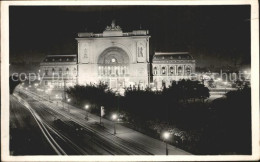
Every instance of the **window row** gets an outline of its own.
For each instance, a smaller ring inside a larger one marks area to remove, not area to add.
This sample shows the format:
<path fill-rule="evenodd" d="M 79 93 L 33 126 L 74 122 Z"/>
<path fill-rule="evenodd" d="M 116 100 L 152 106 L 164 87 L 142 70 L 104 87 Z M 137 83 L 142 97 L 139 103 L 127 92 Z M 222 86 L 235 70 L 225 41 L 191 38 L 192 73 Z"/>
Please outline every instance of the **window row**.
<path fill-rule="evenodd" d="M 102 76 L 116 75 L 117 76 L 124 75 L 128 74 L 128 67 L 126 66 L 99 66 L 98 69 L 98 74 Z"/>
<path fill-rule="evenodd" d="M 45 86 L 49 86 L 62 87 L 67 86 L 65 87 L 69 86 L 72 86 L 76 84 L 76 81 L 51 81 L 45 80 L 44 83 Z"/>
<path fill-rule="evenodd" d="M 67 68 L 64 70 L 61 68 L 57 68 L 59 69 L 55 68 L 58 70 L 54 70 L 56 69 L 54 68 L 49 69 L 51 68 L 45 68 L 44 71 L 44 75 L 48 75 L 52 74 L 50 75 L 57 74 L 61 75 L 64 74 L 72 74 L 76 75 L 77 73 L 77 68 L 71 68 L 73 69 Z"/>
<path fill-rule="evenodd" d="M 153 75 L 180 75 L 178 76 L 183 75 L 190 75 L 192 71 L 192 67 L 188 65 L 189 66 L 185 66 L 186 65 L 182 66 L 172 66 L 168 68 L 166 67 L 168 66 L 156 67 L 156 65 L 153 69 Z"/>

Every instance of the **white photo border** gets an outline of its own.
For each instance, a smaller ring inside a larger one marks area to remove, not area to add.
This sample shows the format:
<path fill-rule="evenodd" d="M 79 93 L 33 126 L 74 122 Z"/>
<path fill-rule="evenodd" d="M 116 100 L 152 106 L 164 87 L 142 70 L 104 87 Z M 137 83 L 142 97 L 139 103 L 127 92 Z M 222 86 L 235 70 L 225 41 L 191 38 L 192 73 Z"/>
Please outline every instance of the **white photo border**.
<path fill-rule="evenodd" d="M 259 117 L 259 16 L 258 0 L 220 0 L 216 1 L 212 0 L 207 0 L 181 1 L 175 0 L 177 1 L 4 1 L 0 2 L 1 6 L 1 105 L 1 160 L 4 161 L 194 161 L 225 160 L 223 161 L 232 160 L 258 160 L 259 158 Z M 148 156 L 86 156 L 83 155 L 79 156 L 10 156 L 9 147 L 9 74 L 9 6 L 13 5 L 18 6 L 60 6 L 58 5 L 66 6 L 103 5 L 161 5 L 159 6 L 168 5 L 251 5 L 251 67 L 252 107 L 252 155 L 208 155 L 204 156 L 200 155 L 170 155 L 166 156 L 162 155 Z"/>

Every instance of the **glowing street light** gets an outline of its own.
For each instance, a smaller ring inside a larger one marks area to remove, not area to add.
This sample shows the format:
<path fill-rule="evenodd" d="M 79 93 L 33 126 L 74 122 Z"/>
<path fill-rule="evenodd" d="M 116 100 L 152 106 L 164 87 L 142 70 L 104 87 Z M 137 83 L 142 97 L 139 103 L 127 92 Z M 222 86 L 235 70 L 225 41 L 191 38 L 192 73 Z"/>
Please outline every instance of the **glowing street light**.
<path fill-rule="evenodd" d="M 117 114 L 112 114 L 112 119 L 114 122 L 114 136 L 116 133 L 116 121 L 118 117 Z"/>
<path fill-rule="evenodd" d="M 117 118 L 117 114 L 113 114 L 112 117 L 113 120 L 115 121 Z"/>
<path fill-rule="evenodd" d="M 67 100 L 68 112 L 70 112 L 69 103 L 71 100 L 69 97 Z"/>
<path fill-rule="evenodd" d="M 168 141 L 170 137 L 170 133 L 167 131 L 165 132 L 163 132 L 162 136 L 164 143 L 165 141 L 166 147 L 166 155 L 168 155 L 168 145 L 167 141 Z"/>
<path fill-rule="evenodd" d="M 168 140 L 170 136 L 170 133 L 168 132 L 164 132 L 163 135 L 164 140 Z"/>
<path fill-rule="evenodd" d="M 89 105 L 85 105 L 86 113 L 86 115 L 85 119 L 88 120 L 88 113 Z"/>
<path fill-rule="evenodd" d="M 101 121 L 102 117 L 105 115 L 104 106 L 101 106 L 100 109 L 100 126 L 102 122 Z"/>

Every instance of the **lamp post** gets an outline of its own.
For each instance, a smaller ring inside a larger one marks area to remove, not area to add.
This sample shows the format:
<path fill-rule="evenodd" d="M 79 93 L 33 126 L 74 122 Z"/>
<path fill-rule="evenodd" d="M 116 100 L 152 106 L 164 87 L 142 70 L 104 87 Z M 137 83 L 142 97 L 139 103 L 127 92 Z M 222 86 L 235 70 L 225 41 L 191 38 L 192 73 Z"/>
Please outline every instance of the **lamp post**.
<path fill-rule="evenodd" d="M 69 103 L 71 100 L 69 97 L 67 100 L 68 112 L 70 112 Z"/>
<path fill-rule="evenodd" d="M 166 155 L 168 155 L 168 145 L 167 141 L 170 137 L 170 133 L 166 131 L 167 132 L 163 132 L 162 136 L 164 143 L 165 141 L 166 147 Z"/>
<path fill-rule="evenodd" d="M 112 114 L 112 119 L 114 122 L 114 136 L 116 133 L 116 121 L 118 117 L 117 114 Z"/>
<path fill-rule="evenodd" d="M 101 120 L 105 113 L 104 110 L 104 106 L 101 106 L 100 111 L 100 126 L 102 122 L 101 121 Z"/>
<path fill-rule="evenodd" d="M 85 119 L 88 120 L 88 113 L 89 105 L 85 105 L 86 113 Z"/>

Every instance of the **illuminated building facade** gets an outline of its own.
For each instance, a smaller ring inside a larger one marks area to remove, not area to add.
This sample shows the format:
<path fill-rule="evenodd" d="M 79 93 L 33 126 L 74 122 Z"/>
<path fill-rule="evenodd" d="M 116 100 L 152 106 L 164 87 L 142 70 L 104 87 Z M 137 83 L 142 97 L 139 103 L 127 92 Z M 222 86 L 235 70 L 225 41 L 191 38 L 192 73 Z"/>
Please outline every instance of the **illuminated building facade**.
<path fill-rule="evenodd" d="M 181 79 L 191 79 L 193 73 L 194 75 L 195 71 L 195 61 L 191 55 L 187 52 L 155 52 L 155 54 L 153 57 L 152 65 L 153 81 L 154 85 L 156 88 L 160 88 L 164 86 L 168 87 L 171 83 L 173 80 L 177 81 Z"/>
<path fill-rule="evenodd" d="M 190 78 L 189 74 L 195 72 L 195 60 L 186 52 L 173 52 L 169 53 L 156 52 L 152 60 L 152 66 L 149 60 L 149 40 L 150 38 L 148 30 L 135 30 L 131 32 L 123 32 L 121 28 L 113 21 L 111 26 L 107 26 L 103 33 L 88 33 L 90 32 L 79 33 L 76 39 L 78 44 L 78 55 L 49 55 L 41 62 L 41 76 L 44 76 L 42 84 L 45 85 L 54 85 L 55 87 L 70 86 L 77 84 L 83 85 L 88 84 L 97 84 L 101 82 L 108 85 L 111 89 L 118 90 L 125 87 L 134 86 L 143 89 L 150 85 L 150 81 L 153 82 L 156 88 L 160 88 L 165 85 L 168 86 L 172 80 L 186 79 Z M 61 80 L 53 79 L 53 75 L 56 76 L 58 75 L 63 77 L 58 77 Z"/>
<path fill-rule="evenodd" d="M 78 33 L 78 38 L 76 38 L 78 45 L 78 84 L 86 84 L 103 82 L 113 89 L 119 89 L 121 88 L 135 85 L 144 88 L 148 85 L 149 81 L 149 40 L 150 36 L 147 30 L 135 30 L 131 32 L 123 32 L 119 26 L 116 26 L 114 20 L 111 25 L 112 26 L 107 26 L 103 33 Z"/>
<path fill-rule="evenodd" d="M 49 55 L 44 58 L 44 59 L 40 64 L 40 72 L 41 80 L 42 78 L 41 84 L 45 86 L 53 86 L 57 88 L 63 88 L 63 86 L 67 86 L 66 87 L 75 85 L 77 82 L 77 55 Z"/>

